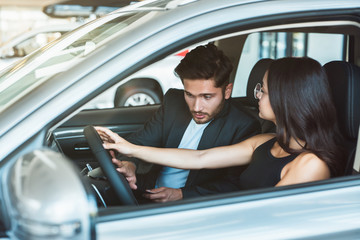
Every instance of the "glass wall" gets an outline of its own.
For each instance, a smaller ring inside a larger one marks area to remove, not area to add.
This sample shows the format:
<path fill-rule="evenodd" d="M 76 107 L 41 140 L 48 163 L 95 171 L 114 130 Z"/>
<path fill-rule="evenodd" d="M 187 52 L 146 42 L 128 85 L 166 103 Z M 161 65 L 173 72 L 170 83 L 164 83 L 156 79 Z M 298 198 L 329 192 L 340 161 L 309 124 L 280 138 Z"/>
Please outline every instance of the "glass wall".
<path fill-rule="evenodd" d="M 246 95 L 246 86 L 251 69 L 259 59 L 266 58 L 276 59 L 291 56 L 300 57 L 307 56 L 315 59 L 321 63 L 322 65 L 332 60 L 345 60 L 344 52 L 344 48 L 347 36 L 339 34 L 317 33 L 291 32 L 262 32 L 249 34 L 245 43 L 244 50 L 239 63 L 236 74 L 234 87 L 232 97 L 241 97 Z"/>

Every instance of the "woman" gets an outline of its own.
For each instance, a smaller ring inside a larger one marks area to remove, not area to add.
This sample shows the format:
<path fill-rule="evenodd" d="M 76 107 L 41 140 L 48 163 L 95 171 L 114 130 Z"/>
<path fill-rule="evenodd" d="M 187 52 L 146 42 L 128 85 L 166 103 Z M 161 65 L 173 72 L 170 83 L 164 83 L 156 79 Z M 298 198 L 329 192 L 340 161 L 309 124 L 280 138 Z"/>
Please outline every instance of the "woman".
<path fill-rule="evenodd" d="M 259 99 L 259 117 L 274 122 L 277 127 L 276 134 L 261 134 L 234 145 L 214 148 L 206 150 L 163 149 L 133 145 L 106 128 L 97 127 L 98 132 L 104 141 L 104 148 L 113 149 L 125 155 L 138 158 L 150 162 L 171 167 L 189 169 L 218 168 L 250 164 L 248 168 L 240 175 L 240 185 L 242 189 L 273 186 L 279 186 L 321 180 L 342 174 L 342 152 L 339 147 L 341 143 L 341 137 L 337 124 L 335 109 L 333 105 L 326 74 L 318 62 L 309 58 L 284 58 L 273 61 L 263 79 L 263 83 L 257 85 L 254 91 L 255 98 Z"/>

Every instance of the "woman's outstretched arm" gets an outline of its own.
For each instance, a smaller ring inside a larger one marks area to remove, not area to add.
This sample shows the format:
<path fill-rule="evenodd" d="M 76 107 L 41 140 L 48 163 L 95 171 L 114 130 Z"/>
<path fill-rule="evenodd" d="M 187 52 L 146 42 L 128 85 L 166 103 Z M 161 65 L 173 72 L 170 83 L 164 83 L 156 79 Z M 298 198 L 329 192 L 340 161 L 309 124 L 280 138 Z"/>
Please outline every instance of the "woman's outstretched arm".
<path fill-rule="evenodd" d="M 190 169 L 215 168 L 220 168 L 246 164 L 250 162 L 254 149 L 259 145 L 274 136 L 271 135 L 261 135 L 255 136 L 237 144 L 204 150 L 175 149 L 165 148 L 158 148 L 135 145 L 128 142 L 122 138 L 117 134 L 106 128 L 100 127 L 95 127 L 104 142 L 104 147 L 107 149 L 113 149 L 124 155 L 141 159 L 145 161 L 177 168 Z"/>

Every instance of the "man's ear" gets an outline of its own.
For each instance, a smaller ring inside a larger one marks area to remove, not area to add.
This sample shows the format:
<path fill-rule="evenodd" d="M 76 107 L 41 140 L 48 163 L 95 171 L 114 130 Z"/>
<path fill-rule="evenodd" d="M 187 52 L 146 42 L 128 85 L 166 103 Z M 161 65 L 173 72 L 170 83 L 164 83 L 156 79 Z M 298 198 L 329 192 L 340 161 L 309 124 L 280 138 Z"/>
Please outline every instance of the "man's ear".
<path fill-rule="evenodd" d="M 233 87 L 233 83 L 229 83 L 225 88 L 225 93 L 224 95 L 225 99 L 229 99 L 231 96 L 232 91 Z"/>

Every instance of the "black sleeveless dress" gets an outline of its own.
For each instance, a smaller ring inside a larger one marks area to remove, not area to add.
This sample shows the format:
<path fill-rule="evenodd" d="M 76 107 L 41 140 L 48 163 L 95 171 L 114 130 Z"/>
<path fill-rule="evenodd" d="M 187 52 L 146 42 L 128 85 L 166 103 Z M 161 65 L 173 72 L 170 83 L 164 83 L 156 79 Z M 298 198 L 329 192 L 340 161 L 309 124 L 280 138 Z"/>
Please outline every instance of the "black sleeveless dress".
<path fill-rule="evenodd" d="M 240 180 L 239 184 L 241 189 L 251 189 L 258 188 L 275 186 L 280 180 L 282 170 L 285 165 L 295 159 L 299 154 L 292 154 L 286 157 L 280 158 L 276 158 L 272 155 L 270 151 L 276 141 L 276 138 L 273 138 L 256 148 L 253 154 L 253 158 L 249 166 L 244 171 L 240 176 Z"/>

